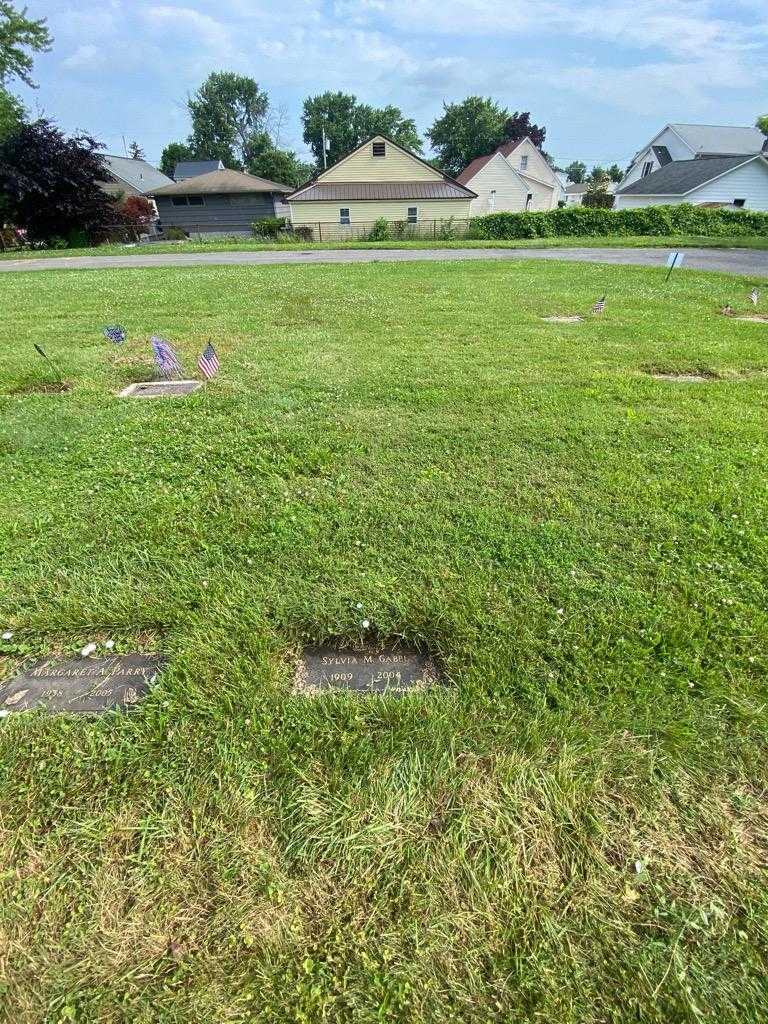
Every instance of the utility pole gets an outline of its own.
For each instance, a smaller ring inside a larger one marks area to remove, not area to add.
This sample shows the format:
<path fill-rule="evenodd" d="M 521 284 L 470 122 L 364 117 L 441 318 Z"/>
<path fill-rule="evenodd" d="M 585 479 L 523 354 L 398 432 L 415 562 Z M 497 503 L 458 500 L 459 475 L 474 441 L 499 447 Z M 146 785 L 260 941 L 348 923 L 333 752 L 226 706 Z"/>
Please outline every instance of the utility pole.
<path fill-rule="evenodd" d="M 322 142 L 323 164 L 324 170 L 327 169 L 327 140 L 324 125 L 322 128 Z"/>

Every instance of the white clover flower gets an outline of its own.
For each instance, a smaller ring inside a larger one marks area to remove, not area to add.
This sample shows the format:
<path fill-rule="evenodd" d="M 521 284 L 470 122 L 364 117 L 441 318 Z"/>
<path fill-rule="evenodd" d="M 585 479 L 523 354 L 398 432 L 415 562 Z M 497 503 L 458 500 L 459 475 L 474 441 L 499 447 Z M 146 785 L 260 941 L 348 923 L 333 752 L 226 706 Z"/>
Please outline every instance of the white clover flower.
<path fill-rule="evenodd" d="M 86 657 L 90 655 L 96 651 L 97 647 L 95 643 L 91 642 L 86 645 L 81 651 L 81 656 Z"/>
<path fill-rule="evenodd" d="M 362 621 L 362 628 L 367 630 L 370 626 L 370 622 L 367 618 Z"/>
<path fill-rule="evenodd" d="M 115 645 L 115 641 L 110 639 L 106 641 L 104 645 L 106 649 L 111 650 L 113 649 Z"/>
<path fill-rule="evenodd" d="M 12 631 L 5 631 L 2 635 L 2 639 L 4 640 L 8 640 L 12 639 L 13 635 L 14 635 Z"/>

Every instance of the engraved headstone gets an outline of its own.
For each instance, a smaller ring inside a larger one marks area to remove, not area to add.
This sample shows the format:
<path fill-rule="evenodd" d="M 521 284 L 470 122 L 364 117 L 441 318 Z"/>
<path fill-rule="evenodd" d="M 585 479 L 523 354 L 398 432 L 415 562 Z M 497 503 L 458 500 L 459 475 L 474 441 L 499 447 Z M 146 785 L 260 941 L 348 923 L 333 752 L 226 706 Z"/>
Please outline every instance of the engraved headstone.
<path fill-rule="evenodd" d="M 328 690 L 343 690 L 364 694 L 369 693 L 395 696 L 425 688 L 439 682 L 439 675 L 435 664 L 430 656 L 411 649 L 394 648 L 353 650 L 326 646 L 304 648 L 297 664 L 295 681 L 298 691 L 313 693 Z"/>
<path fill-rule="evenodd" d="M 0 685 L 0 710 L 19 711 L 41 708 L 54 712 L 94 714 L 113 709 L 129 709 L 142 699 L 165 663 L 165 659 L 155 654 L 133 654 L 100 658 L 79 658 L 68 660 L 46 659 L 34 663 L 16 676 Z"/>
<path fill-rule="evenodd" d="M 171 397 L 183 397 L 195 391 L 202 386 L 201 382 L 196 380 L 165 380 L 133 383 L 120 392 L 119 397 L 146 398 Z"/>

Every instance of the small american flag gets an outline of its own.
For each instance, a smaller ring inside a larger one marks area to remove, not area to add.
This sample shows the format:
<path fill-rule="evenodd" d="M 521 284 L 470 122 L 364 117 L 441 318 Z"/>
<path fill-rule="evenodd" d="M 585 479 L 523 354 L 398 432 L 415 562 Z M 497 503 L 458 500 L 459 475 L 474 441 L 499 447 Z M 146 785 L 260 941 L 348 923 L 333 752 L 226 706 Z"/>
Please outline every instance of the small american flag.
<path fill-rule="evenodd" d="M 606 304 L 606 296 L 604 295 L 596 302 L 592 308 L 592 314 L 600 314 L 604 312 Z"/>
<path fill-rule="evenodd" d="M 750 298 L 753 305 L 756 306 L 758 305 L 759 297 L 759 291 L 755 286 L 750 293 Z"/>
<path fill-rule="evenodd" d="M 200 371 L 206 378 L 210 379 L 219 371 L 219 360 L 217 354 L 210 341 L 200 356 L 197 364 Z"/>
<path fill-rule="evenodd" d="M 167 341 L 156 336 L 152 336 L 150 340 L 152 347 L 155 360 L 162 376 L 168 379 L 175 373 L 182 374 L 182 367 L 175 353 Z"/>
<path fill-rule="evenodd" d="M 116 325 L 111 325 L 103 328 L 103 334 L 107 339 L 115 344 L 122 344 L 127 339 L 127 332 L 122 326 Z"/>

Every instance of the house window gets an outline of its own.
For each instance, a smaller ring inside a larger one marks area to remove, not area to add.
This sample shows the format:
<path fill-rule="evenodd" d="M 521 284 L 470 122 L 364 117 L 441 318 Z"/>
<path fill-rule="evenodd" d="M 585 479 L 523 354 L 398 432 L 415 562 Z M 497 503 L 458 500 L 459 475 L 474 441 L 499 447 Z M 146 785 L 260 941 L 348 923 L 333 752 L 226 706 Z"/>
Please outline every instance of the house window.
<path fill-rule="evenodd" d="M 383 142 L 372 142 L 372 153 L 373 157 L 386 157 L 386 144 Z"/>
<path fill-rule="evenodd" d="M 418 223 L 418 208 L 414 206 L 408 208 L 408 212 L 407 219 L 408 223 Z"/>
<path fill-rule="evenodd" d="M 205 206 L 204 197 L 201 195 L 192 195 L 190 196 L 172 196 L 171 199 L 172 205 L 177 207 L 184 206 Z"/>
<path fill-rule="evenodd" d="M 204 197 L 201 195 L 190 195 L 188 198 L 188 202 L 190 206 L 204 206 Z"/>
<path fill-rule="evenodd" d="M 488 205 L 490 211 L 495 211 L 496 194 L 496 190 L 492 189 L 489 196 Z"/>
<path fill-rule="evenodd" d="M 737 207 L 743 208 L 745 205 L 745 199 L 741 198 L 738 198 L 733 200 L 733 205 Z"/>
<path fill-rule="evenodd" d="M 340 208 L 339 213 L 339 223 L 342 224 L 347 224 L 347 225 L 351 223 L 350 216 L 350 208 Z"/>
<path fill-rule="evenodd" d="M 531 203 L 533 199 L 533 193 L 528 193 L 527 196 L 526 201 L 525 208 L 527 211 L 530 207 Z"/>
<path fill-rule="evenodd" d="M 171 201 L 173 206 L 187 206 L 187 196 L 172 196 Z"/>
<path fill-rule="evenodd" d="M 527 170 L 528 164 L 528 155 L 522 155 L 520 161 L 520 170 L 523 171 Z"/>
<path fill-rule="evenodd" d="M 643 164 L 642 173 L 642 177 L 648 176 L 653 170 L 653 161 L 648 161 Z"/>

